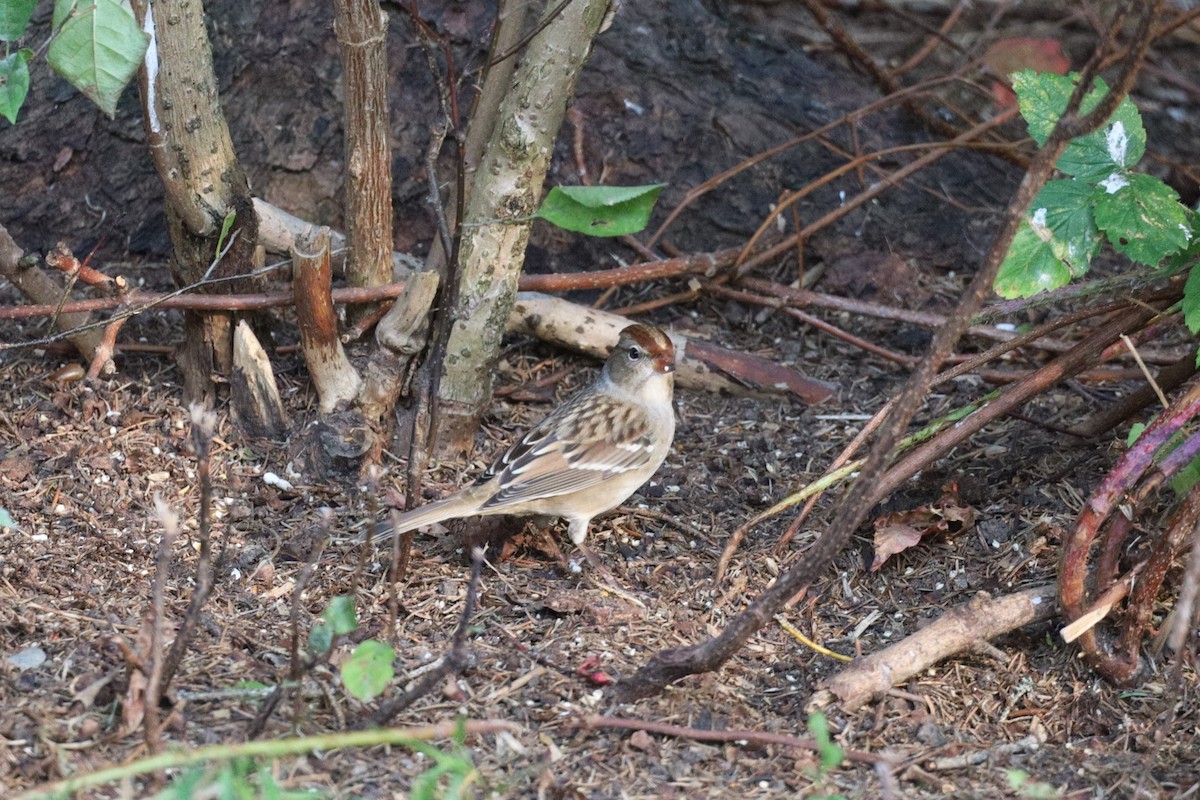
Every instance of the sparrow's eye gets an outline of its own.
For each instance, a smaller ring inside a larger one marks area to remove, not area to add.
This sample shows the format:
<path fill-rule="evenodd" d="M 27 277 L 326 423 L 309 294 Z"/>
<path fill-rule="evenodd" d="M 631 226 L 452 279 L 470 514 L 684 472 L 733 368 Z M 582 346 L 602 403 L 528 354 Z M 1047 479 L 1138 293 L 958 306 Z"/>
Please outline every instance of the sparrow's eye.
<path fill-rule="evenodd" d="M 631 346 L 628 352 L 628 356 L 631 361 L 635 361 L 640 359 L 643 354 L 640 348 L 636 346 Z"/>

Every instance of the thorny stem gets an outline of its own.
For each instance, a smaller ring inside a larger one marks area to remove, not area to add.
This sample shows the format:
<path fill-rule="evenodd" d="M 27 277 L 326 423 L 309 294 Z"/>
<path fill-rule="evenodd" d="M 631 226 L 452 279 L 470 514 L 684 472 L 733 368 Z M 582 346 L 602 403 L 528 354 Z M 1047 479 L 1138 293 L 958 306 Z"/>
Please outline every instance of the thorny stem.
<path fill-rule="evenodd" d="M 1126 64 L 1122 78 L 1107 99 L 1117 98 L 1102 115 L 1092 113 L 1079 120 L 1075 115 L 1084 94 L 1091 87 L 1093 70 L 1085 70 L 1079 86 L 1068 102 L 1066 111 L 1033 161 L 1008 208 L 1005 222 L 989 253 L 946 325 L 935 332 L 928 355 L 922 360 L 898 396 L 893 411 L 884 422 L 857 480 L 852 484 L 834 513 L 830 526 L 797 563 L 783 574 L 716 636 L 692 646 L 659 651 L 646 666 L 614 688 L 617 701 L 629 701 L 655 694 L 668 684 L 685 676 L 718 668 L 783 607 L 788 600 L 828 567 L 883 495 L 878 485 L 897 442 L 922 402 L 936 373 L 982 306 L 1027 209 L 1053 171 L 1054 165 L 1070 140 L 1099 127 L 1123 97 L 1141 63 L 1148 41 L 1150 21 L 1164 0 L 1158 0 L 1147 8 L 1138 30 L 1140 41 Z"/>

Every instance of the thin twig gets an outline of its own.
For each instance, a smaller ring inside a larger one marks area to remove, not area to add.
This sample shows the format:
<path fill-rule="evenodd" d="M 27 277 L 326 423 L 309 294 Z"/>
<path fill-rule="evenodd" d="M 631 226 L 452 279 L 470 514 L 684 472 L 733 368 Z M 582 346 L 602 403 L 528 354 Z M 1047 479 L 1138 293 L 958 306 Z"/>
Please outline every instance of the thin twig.
<path fill-rule="evenodd" d="M 484 556 L 483 548 L 475 546 L 472 550 L 471 573 L 462 613 L 450 647 L 437 664 L 422 674 L 406 691 L 380 706 L 370 718 L 370 725 L 382 725 L 431 691 L 447 676 L 459 674 L 468 664 L 471 656 L 468 646 L 469 624 L 475 612 Z"/>
<path fill-rule="evenodd" d="M 1120 338 L 1135 360 L 1145 377 L 1149 385 L 1153 388 L 1160 403 L 1164 408 L 1168 408 L 1168 401 L 1163 391 L 1159 386 L 1154 377 L 1143 360 L 1136 347 L 1128 335 L 1122 334 Z"/>

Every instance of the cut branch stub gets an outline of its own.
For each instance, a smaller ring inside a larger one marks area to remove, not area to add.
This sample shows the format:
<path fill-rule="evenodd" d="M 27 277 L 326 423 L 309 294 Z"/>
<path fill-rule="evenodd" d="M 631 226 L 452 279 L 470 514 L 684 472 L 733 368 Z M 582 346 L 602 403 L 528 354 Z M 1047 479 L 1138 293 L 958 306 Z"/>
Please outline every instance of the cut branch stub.
<path fill-rule="evenodd" d="M 281 439 L 288 431 L 287 414 L 278 391 L 269 358 L 246 321 L 242 320 L 235 327 L 231 400 L 239 427 L 249 435 L 272 439 Z"/>
<path fill-rule="evenodd" d="M 293 247 L 294 293 L 302 348 L 309 371 L 318 394 L 320 411 L 326 414 L 345 407 L 355 399 L 362 382 L 360 376 L 347 357 L 338 336 L 337 321 L 331 294 L 330 234 L 328 228 L 321 228 L 314 240 Z"/>
<path fill-rule="evenodd" d="M 37 267 L 30 259 L 23 259 L 23 251 L 0 224 L 0 275 L 6 278 L 28 299 L 36 304 L 52 306 L 62 304 L 64 290 L 51 275 Z M 69 339 L 86 359 L 93 361 L 104 339 L 101 330 L 91 329 L 70 335 Z M 88 324 L 90 314 L 84 312 L 67 312 L 58 314 L 55 320 L 55 328 L 61 331 L 68 331 Z"/>

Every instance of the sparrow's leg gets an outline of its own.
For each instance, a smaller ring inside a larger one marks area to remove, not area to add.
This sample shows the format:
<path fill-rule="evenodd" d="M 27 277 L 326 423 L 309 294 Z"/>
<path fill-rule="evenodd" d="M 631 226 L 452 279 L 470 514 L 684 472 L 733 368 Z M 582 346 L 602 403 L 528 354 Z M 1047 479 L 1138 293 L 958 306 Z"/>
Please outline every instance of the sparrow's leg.
<path fill-rule="evenodd" d="M 593 570 L 593 579 L 600 578 L 597 582 L 602 584 L 604 589 L 636 605 L 641 608 L 645 608 L 644 603 L 628 589 L 622 585 L 591 548 L 581 541 L 576 545 L 586 558 Z"/>

